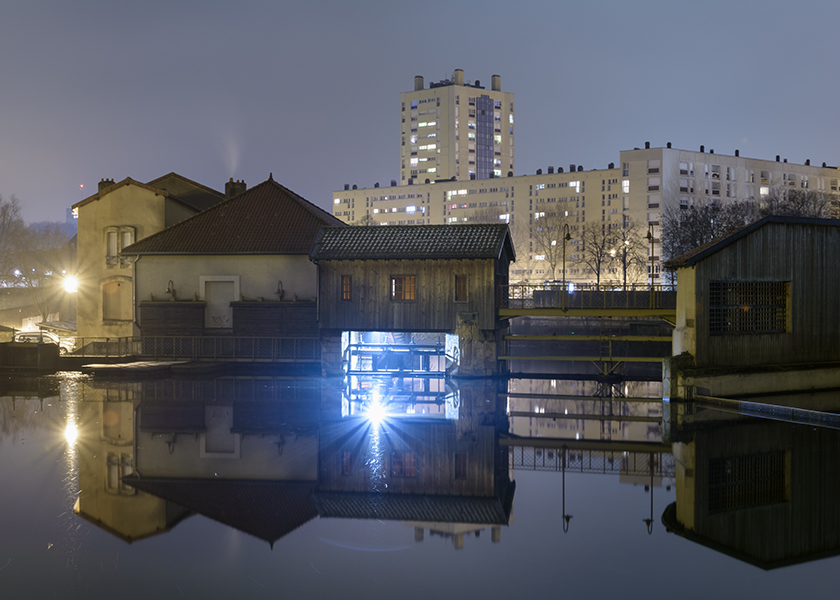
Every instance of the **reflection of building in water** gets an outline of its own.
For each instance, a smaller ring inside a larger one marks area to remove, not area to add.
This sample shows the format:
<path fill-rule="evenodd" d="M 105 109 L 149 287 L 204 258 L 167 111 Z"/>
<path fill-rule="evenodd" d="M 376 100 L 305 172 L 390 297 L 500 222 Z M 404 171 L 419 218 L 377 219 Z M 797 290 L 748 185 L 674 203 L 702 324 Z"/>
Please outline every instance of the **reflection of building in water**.
<path fill-rule="evenodd" d="M 318 458 L 317 425 L 318 405 L 290 402 L 262 401 L 161 401 L 144 399 L 136 410 L 138 438 L 142 441 L 137 454 L 137 474 L 126 478 L 133 487 L 144 490 L 271 543 L 316 516 L 308 497 L 316 483 Z"/>
<path fill-rule="evenodd" d="M 510 522 L 515 483 L 508 476 L 508 450 L 498 448 L 497 421 L 504 422 L 503 406 L 496 402 L 497 389 L 494 383 L 463 383 L 457 393 L 457 419 L 426 418 L 419 415 L 386 418 L 380 422 L 359 418 L 352 418 L 332 423 L 323 423 L 321 428 L 320 477 L 314 500 L 321 517 L 398 520 L 415 527 L 415 540 L 421 541 L 427 528 L 431 533 L 451 537 L 456 547 L 462 547 L 465 534 L 490 528 L 493 541 L 500 541 L 500 527 Z"/>
<path fill-rule="evenodd" d="M 771 569 L 840 554 L 840 502 L 840 433 L 834 430 L 743 418 L 700 409 L 695 414 L 691 405 L 687 405 L 688 413 L 675 428 L 674 453 L 677 459 L 677 502 L 668 506 L 661 519 L 669 530 L 690 540 L 764 569 Z"/>
<path fill-rule="evenodd" d="M 514 485 L 509 475 L 507 449 L 499 449 L 497 432 L 507 428 L 503 404 L 498 403 L 496 383 L 481 382 L 446 388 L 454 414 L 433 414 L 404 410 L 402 418 L 390 417 L 377 426 L 361 415 L 342 419 L 338 400 L 346 390 L 323 389 L 296 380 L 297 392 L 287 390 L 287 380 L 243 377 L 209 381 L 167 380 L 114 384 L 105 390 L 86 385 L 80 395 L 80 495 L 76 513 L 128 541 L 165 531 L 195 512 L 271 543 L 317 516 L 398 520 L 416 529 L 415 538 L 421 540 L 423 531 L 452 538 L 455 546 L 462 546 L 465 535 L 489 528 L 492 541 L 500 541 L 500 526 L 510 523 Z M 399 397 L 405 392 L 396 387 L 390 391 Z"/>
<path fill-rule="evenodd" d="M 517 469 L 618 475 L 621 483 L 669 488 L 673 481 L 674 463 L 669 446 L 662 443 L 662 401 L 659 395 L 661 384 L 648 382 L 607 383 L 595 381 L 539 380 L 519 379 L 511 381 L 507 397 L 507 411 L 510 421 L 510 430 L 501 443 L 511 446 L 511 466 Z"/>
<path fill-rule="evenodd" d="M 133 384 L 98 387 L 85 383 L 77 385 L 77 413 L 78 435 L 76 446 L 78 454 L 79 496 L 73 509 L 76 514 L 129 543 L 168 531 L 184 518 L 191 514 L 188 510 L 173 503 L 138 490 L 127 484 L 123 478 L 134 471 L 134 399 L 137 386 Z"/>
<path fill-rule="evenodd" d="M 662 415 L 661 396 L 649 394 L 659 392 L 659 384 L 655 385 L 645 382 L 632 382 L 613 384 L 589 381 L 537 380 L 522 379 L 511 381 L 508 397 L 508 413 L 511 418 L 511 433 L 518 436 L 582 440 L 594 440 L 661 441 L 661 421 Z"/>

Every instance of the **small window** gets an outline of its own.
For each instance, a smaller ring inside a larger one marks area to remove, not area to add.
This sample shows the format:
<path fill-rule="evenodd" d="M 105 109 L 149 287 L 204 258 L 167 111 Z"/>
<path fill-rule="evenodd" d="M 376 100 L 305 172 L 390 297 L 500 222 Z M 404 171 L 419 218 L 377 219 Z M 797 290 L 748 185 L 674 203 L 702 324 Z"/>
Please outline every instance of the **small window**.
<path fill-rule="evenodd" d="M 351 476 L 353 473 L 353 454 L 349 451 L 343 451 L 342 458 L 342 476 Z"/>
<path fill-rule="evenodd" d="M 341 301 L 348 301 L 352 300 L 352 276 L 346 275 L 341 275 Z"/>
<path fill-rule="evenodd" d="M 106 231 L 106 264 L 117 264 L 117 256 L 119 251 L 118 242 L 118 232 L 117 228 L 109 228 Z"/>
<path fill-rule="evenodd" d="M 455 302 L 468 302 L 468 277 L 465 275 L 455 275 Z"/>
<path fill-rule="evenodd" d="M 404 452 L 406 453 L 393 453 L 392 456 L 391 473 L 393 477 L 417 477 L 416 458 L 414 453 Z"/>
<path fill-rule="evenodd" d="M 412 301 L 416 300 L 416 276 L 391 276 L 391 300 L 396 301 Z"/>
<path fill-rule="evenodd" d="M 467 479 L 467 462 L 468 455 L 464 453 L 456 453 L 455 456 L 455 480 L 462 480 Z"/>

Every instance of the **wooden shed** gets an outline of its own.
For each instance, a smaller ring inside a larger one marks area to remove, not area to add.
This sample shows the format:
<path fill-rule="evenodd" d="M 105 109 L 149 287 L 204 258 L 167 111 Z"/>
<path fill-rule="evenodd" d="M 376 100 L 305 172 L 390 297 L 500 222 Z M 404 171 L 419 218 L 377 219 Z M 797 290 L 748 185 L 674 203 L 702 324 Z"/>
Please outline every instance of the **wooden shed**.
<path fill-rule="evenodd" d="M 508 265 L 516 258 L 507 224 L 340 227 L 323 227 L 309 257 L 318 265 L 320 329 L 352 331 L 400 331 L 451 332 L 455 330 L 459 313 L 472 313 L 478 329 L 491 330 L 496 329 L 498 302 L 502 289 L 508 282 Z"/>
<path fill-rule="evenodd" d="M 678 268 L 677 324 L 674 334 L 674 356 L 686 352 L 692 355 L 697 368 L 750 367 L 804 363 L 840 362 L 840 311 L 837 307 L 840 294 L 840 220 L 769 216 L 751 224 L 723 239 L 713 242 L 666 263 L 666 268 Z"/>

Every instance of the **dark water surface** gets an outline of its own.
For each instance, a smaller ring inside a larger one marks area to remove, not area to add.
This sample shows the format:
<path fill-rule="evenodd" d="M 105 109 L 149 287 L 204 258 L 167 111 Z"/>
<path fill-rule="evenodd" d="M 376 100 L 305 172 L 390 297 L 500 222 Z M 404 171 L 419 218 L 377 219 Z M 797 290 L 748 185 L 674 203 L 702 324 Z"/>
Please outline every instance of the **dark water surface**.
<path fill-rule="evenodd" d="M 503 598 L 606 597 L 753 598 L 836 598 L 840 543 L 840 435 L 834 430 L 741 417 L 698 407 L 640 401 L 660 394 L 658 384 L 603 386 L 589 382 L 517 380 L 498 388 L 496 383 L 450 383 L 433 379 L 354 380 L 348 384 L 260 377 L 107 383 L 67 372 L 54 377 L 5 381 L 0 404 L 0 598 Z M 369 409 L 382 404 L 391 413 L 380 422 L 371 421 Z"/>

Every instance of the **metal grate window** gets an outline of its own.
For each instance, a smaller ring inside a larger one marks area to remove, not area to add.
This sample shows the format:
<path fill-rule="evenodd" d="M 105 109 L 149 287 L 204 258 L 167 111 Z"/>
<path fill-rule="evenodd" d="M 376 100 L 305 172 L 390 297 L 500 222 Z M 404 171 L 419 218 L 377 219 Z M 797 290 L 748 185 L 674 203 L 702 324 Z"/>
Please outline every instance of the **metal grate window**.
<path fill-rule="evenodd" d="M 726 334 L 757 333 L 784 333 L 787 328 L 787 282 L 781 281 L 709 281 L 709 298 L 710 310 L 709 319 L 710 335 Z"/>
<path fill-rule="evenodd" d="M 786 468 L 785 451 L 732 458 L 713 459 L 709 461 L 709 513 L 721 512 L 782 502 L 786 501 Z"/>

